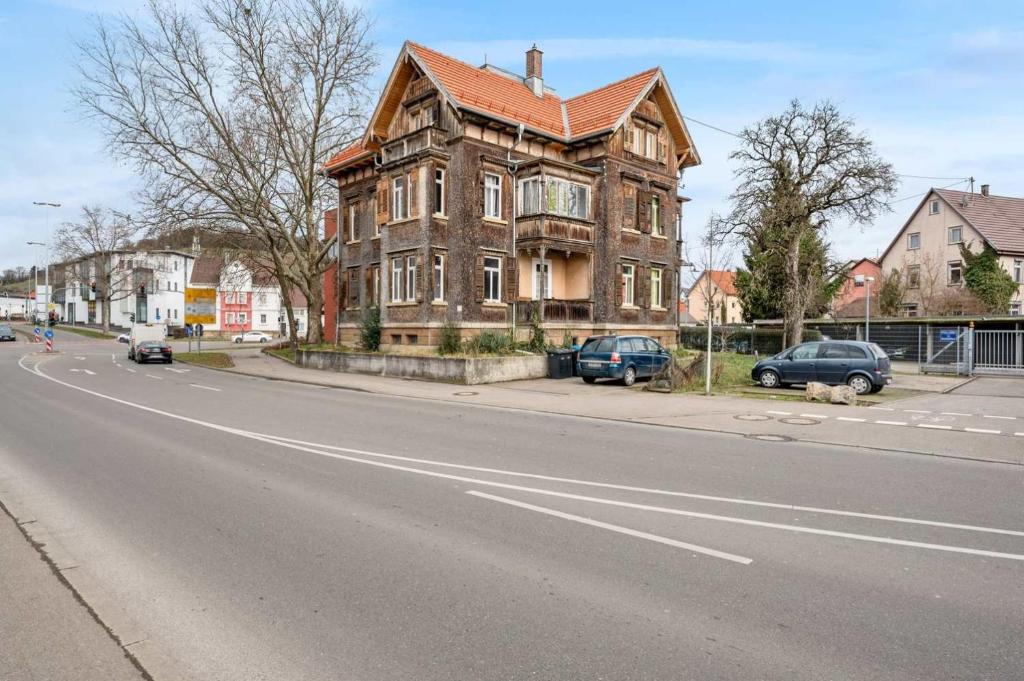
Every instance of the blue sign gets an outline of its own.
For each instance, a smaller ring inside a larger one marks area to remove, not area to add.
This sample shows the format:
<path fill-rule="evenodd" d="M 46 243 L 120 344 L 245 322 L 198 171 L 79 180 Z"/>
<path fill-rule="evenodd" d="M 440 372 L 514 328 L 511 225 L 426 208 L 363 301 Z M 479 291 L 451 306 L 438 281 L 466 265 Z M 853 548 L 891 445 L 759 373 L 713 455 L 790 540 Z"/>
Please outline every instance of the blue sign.
<path fill-rule="evenodd" d="M 38 326 L 34 328 L 34 334 L 37 336 L 39 336 L 41 332 L 41 330 Z"/>
<path fill-rule="evenodd" d="M 959 334 L 957 329 L 939 329 L 939 342 L 955 342 L 957 339 Z"/>
<path fill-rule="evenodd" d="M 52 329 L 48 329 L 44 332 L 44 336 L 48 339 L 52 339 L 54 335 Z"/>

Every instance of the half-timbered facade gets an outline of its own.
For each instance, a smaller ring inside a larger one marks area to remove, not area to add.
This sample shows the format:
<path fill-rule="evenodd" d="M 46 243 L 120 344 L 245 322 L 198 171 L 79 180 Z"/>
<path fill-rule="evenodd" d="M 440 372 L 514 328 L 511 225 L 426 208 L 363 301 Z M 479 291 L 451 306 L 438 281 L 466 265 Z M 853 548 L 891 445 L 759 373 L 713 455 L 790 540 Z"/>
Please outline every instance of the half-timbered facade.
<path fill-rule="evenodd" d="M 328 304 L 337 306 L 333 331 L 342 342 L 355 342 L 365 308 L 379 305 L 385 345 L 436 345 L 441 324 L 452 320 L 467 337 L 483 329 L 508 330 L 525 337 L 532 322 L 540 321 L 549 339 L 614 332 L 645 333 L 674 344 L 676 334 L 681 200 L 677 192 L 681 170 L 700 161 L 661 69 L 652 69 L 565 101 L 543 83 L 540 50 L 528 51 L 525 78 L 488 65 L 476 68 L 416 44 L 405 43 L 362 140 L 333 157 L 325 170 L 338 182 L 339 204 L 330 228 L 338 231 L 339 264 L 326 282 Z"/>

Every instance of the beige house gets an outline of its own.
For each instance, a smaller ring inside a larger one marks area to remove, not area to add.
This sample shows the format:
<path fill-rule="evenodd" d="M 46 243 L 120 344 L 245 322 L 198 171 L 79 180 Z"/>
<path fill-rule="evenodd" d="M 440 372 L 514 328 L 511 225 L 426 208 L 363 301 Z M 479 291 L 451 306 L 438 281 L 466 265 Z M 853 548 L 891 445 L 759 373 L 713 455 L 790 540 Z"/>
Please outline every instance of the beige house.
<path fill-rule="evenodd" d="M 704 270 L 687 293 L 687 309 L 698 324 L 706 324 L 708 317 L 708 303 L 712 305 L 713 324 L 743 324 L 743 311 L 735 285 L 736 272 L 724 270 Z"/>
<path fill-rule="evenodd" d="M 883 276 L 895 269 L 904 276 L 905 293 L 902 306 L 904 316 L 954 315 L 973 312 L 970 298 L 964 294 L 963 267 L 960 244 L 965 243 L 973 252 L 980 252 L 985 244 L 991 246 L 999 256 L 1000 263 L 1019 285 L 1007 314 L 1021 315 L 1024 298 L 1024 198 L 991 196 L 988 185 L 982 185 L 980 194 L 946 189 L 932 189 L 917 207 L 880 259 Z"/>

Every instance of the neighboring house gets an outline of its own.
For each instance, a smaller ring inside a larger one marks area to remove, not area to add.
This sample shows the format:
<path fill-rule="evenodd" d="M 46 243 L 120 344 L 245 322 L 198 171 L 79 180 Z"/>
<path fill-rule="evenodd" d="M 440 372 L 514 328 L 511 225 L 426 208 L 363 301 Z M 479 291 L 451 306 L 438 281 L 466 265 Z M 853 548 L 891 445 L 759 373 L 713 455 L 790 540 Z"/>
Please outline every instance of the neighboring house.
<path fill-rule="evenodd" d="M 31 309 L 32 299 L 28 295 L 16 294 L 5 292 L 0 292 L 0 320 L 9 320 L 15 318 L 25 319 Z"/>
<path fill-rule="evenodd" d="M 677 220 L 683 200 L 676 194 L 681 170 L 701 162 L 662 71 L 656 67 L 579 96 L 563 99 L 542 81 L 542 52 L 535 47 L 527 52 L 525 77 L 488 65 L 475 67 L 408 41 L 402 48 L 362 140 L 336 154 L 325 167 L 339 187 L 339 206 L 324 228 L 339 233 L 339 265 L 325 277 L 327 338 L 356 343 L 361 318 L 368 307 L 380 306 L 383 344 L 436 345 L 443 323 L 454 322 L 462 336 L 516 327 L 519 338 L 527 337 L 531 320 L 538 319 L 549 339 L 612 332 L 647 334 L 674 345 L 677 325 L 677 273 L 680 261 Z"/>
<path fill-rule="evenodd" d="M 689 312 L 687 297 L 688 297 L 688 292 L 683 292 L 678 301 L 678 322 L 681 326 L 684 325 L 690 326 L 695 325 L 699 322 Z"/>
<path fill-rule="evenodd" d="M 195 300 L 205 301 L 209 311 L 207 318 L 203 320 L 204 332 L 221 332 L 225 334 L 235 334 L 250 330 L 262 331 L 273 334 L 287 335 L 287 316 L 282 300 L 280 288 L 273 276 L 263 268 L 253 268 L 241 260 L 222 255 L 201 255 L 197 259 L 189 286 L 191 297 Z M 292 301 L 298 301 L 296 313 L 300 333 L 305 333 L 308 304 L 303 296 L 293 293 Z"/>
<path fill-rule="evenodd" d="M 963 294 L 963 264 L 959 246 L 963 242 L 978 253 L 986 243 L 995 250 L 1003 267 L 1019 285 L 1006 314 L 1021 315 L 1024 298 L 1024 198 L 991 196 L 988 185 L 981 185 L 981 194 L 943 189 L 933 189 L 923 198 L 880 259 L 882 271 L 888 273 L 895 268 L 903 274 L 905 291 L 902 312 L 908 316 L 923 316 L 963 314 L 970 302 Z"/>
<path fill-rule="evenodd" d="M 171 327 L 184 326 L 185 291 L 196 258 L 192 254 L 171 250 L 119 250 L 106 255 L 97 254 L 53 265 L 51 271 L 53 298 L 59 318 L 69 323 L 103 324 L 102 302 L 104 287 L 108 285 L 112 292 L 110 308 L 110 325 L 118 327 L 129 327 L 133 321 L 154 323 L 161 322 Z"/>
<path fill-rule="evenodd" d="M 708 314 L 708 303 L 711 302 L 713 324 L 743 324 L 743 312 L 735 284 L 736 272 L 726 270 L 704 270 L 690 288 L 687 297 L 687 307 L 690 315 L 700 324 L 707 324 Z"/>
<path fill-rule="evenodd" d="M 844 283 L 833 299 L 831 305 L 833 316 L 837 318 L 859 318 L 864 317 L 867 310 L 866 302 L 869 289 L 871 294 L 873 310 L 871 314 L 879 314 L 876 304 L 882 277 L 882 271 L 877 261 L 871 258 L 864 258 L 847 264 Z M 865 278 L 864 285 L 856 286 L 856 279 L 859 275 Z M 870 287 L 866 279 L 871 278 Z"/>

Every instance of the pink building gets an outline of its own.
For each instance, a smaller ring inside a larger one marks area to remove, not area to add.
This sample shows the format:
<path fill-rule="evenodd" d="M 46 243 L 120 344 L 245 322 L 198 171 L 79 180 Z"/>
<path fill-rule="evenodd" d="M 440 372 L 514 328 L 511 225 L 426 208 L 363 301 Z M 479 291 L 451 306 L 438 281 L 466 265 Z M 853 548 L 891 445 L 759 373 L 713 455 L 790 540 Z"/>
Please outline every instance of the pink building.
<path fill-rule="evenodd" d="M 877 301 L 878 288 L 881 284 L 882 273 L 879 264 L 871 258 L 864 258 L 853 263 L 847 274 L 847 279 L 833 301 L 834 316 L 838 318 L 855 318 L 864 317 L 866 310 L 865 302 L 868 292 L 868 286 L 855 286 L 855 278 L 859 275 L 873 278 L 870 288 L 873 309 Z"/>

